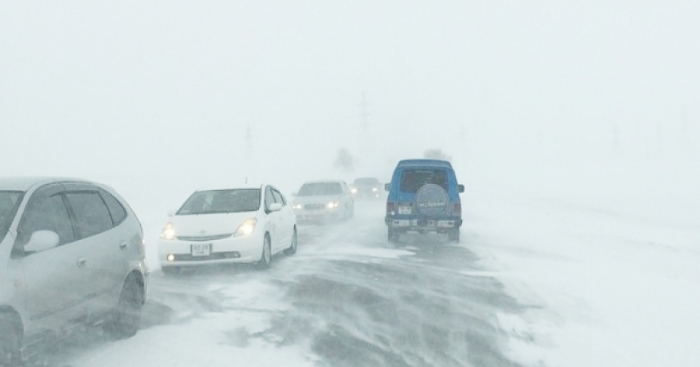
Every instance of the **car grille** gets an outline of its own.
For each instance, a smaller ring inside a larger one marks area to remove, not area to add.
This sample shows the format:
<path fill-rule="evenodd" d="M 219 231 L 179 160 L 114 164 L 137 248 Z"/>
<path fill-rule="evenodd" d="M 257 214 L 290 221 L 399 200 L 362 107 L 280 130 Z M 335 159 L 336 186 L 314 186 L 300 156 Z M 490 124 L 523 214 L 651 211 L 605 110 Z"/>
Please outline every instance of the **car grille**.
<path fill-rule="evenodd" d="M 326 204 L 320 203 L 315 203 L 313 204 L 305 204 L 304 207 L 305 210 L 315 210 L 324 209 L 326 206 Z"/>
<path fill-rule="evenodd" d="M 223 235 L 201 236 L 177 236 L 178 240 L 185 241 L 195 241 L 193 242 L 202 241 L 210 241 L 224 239 L 232 236 L 232 234 L 223 234 Z"/>

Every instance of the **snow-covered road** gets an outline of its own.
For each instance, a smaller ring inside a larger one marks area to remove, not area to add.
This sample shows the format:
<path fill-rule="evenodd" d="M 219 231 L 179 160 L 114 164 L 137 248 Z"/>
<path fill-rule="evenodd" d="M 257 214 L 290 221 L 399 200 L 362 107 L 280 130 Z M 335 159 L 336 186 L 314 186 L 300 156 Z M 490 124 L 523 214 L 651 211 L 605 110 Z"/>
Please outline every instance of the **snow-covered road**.
<path fill-rule="evenodd" d="M 44 366 L 228 366 L 232 365 L 277 366 L 620 366 L 696 365 L 700 358 L 693 341 L 700 340 L 699 298 L 695 286 L 700 282 L 698 238 L 693 227 L 672 225 L 615 212 L 601 211 L 592 205 L 509 196 L 496 189 L 470 193 L 460 245 L 452 245 L 440 236 L 406 236 L 399 245 L 388 245 L 383 220 L 383 202 L 359 202 L 354 219 L 347 223 L 300 227 L 299 250 L 295 257 L 276 256 L 272 268 L 264 272 L 248 266 L 217 268 L 165 277 L 157 268 L 155 257 L 149 297 L 140 332 L 131 339 L 116 342 L 104 340 L 96 330 L 86 329 L 59 344 L 57 349 L 39 353 L 32 363 Z M 148 235 L 155 237 L 159 228 L 154 225 Z"/>

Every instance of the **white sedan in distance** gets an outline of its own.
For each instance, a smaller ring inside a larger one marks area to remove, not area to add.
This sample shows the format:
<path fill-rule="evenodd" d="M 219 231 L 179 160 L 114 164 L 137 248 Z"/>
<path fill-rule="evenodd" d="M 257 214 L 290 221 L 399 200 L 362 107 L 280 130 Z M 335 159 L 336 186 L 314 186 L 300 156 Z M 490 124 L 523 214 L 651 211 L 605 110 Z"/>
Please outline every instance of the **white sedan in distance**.
<path fill-rule="evenodd" d="M 167 274 L 179 271 L 182 267 L 206 264 L 237 263 L 254 263 L 263 268 L 269 267 L 275 254 L 282 251 L 287 255 L 293 255 L 297 249 L 297 230 L 295 216 L 291 207 L 283 194 L 272 185 L 264 185 L 198 190 L 191 195 L 177 212 L 173 214 L 163 228 L 159 245 L 159 259 L 162 270 Z"/>
<path fill-rule="evenodd" d="M 296 194 L 293 201 L 294 212 L 298 222 L 317 222 L 338 221 L 347 220 L 353 217 L 354 213 L 354 199 L 350 189 L 346 182 L 341 180 L 331 180 L 327 181 L 308 181 L 304 183 Z"/>

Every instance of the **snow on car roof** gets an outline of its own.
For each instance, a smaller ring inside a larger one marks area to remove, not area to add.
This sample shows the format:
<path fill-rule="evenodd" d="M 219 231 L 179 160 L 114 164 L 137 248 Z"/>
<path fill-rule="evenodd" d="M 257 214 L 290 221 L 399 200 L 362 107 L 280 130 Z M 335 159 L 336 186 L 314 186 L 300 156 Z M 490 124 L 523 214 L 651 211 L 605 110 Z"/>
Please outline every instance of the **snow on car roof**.
<path fill-rule="evenodd" d="M 53 182 L 90 182 L 88 181 L 79 179 L 62 177 L 0 177 L 0 190 L 11 190 L 26 191 L 36 185 Z"/>
<path fill-rule="evenodd" d="M 261 183 L 257 182 L 253 183 L 248 183 L 244 182 L 244 183 L 229 182 L 227 183 L 207 184 L 200 187 L 195 191 L 221 190 L 236 189 L 260 189 L 264 185 L 268 185 L 265 183 Z"/>

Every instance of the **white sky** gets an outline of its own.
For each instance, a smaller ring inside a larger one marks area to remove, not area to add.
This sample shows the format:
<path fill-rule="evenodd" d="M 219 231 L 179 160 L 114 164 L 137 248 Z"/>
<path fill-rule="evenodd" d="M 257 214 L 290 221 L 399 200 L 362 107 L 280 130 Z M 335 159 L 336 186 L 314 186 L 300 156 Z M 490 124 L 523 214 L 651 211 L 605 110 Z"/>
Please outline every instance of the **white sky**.
<path fill-rule="evenodd" d="M 251 125 L 254 156 L 264 172 L 297 173 L 302 177 L 333 175 L 332 162 L 338 147 L 348 147 L 373 175 L 390 170 L 397 159 L 420 156 L 425 149 L 440 148 L 460 160 L 482 165 L 550 161 L 608 160 L 612 153 L 633 159 L 656 158 L 670 159 L 699 154 L 693 143 L 700 134 L 700 22 L 700 5 L 690 1 L 512 1 L 480 2 L 356 1 L 349 3 L 318 1 L 196 1 L 36 2 L 4 1 L 0 1 L 0 146 L 0 169 L 5 175 L 48 174 L 88 177 L 154 176 L 151 182 L 158 187 L 172 180 L 166 176 L 186 175 L 206 180 L 225 170 L 251 166 L 245 140 L 246 126 Z M 371 136 L 362 138 L 361 95 L 367 93 Z"/>
<path fill-rule="evenodd" d="M 469 182 L 490 169 L 495 183 L 585 199 L 593 207 L 619 206 L 620 197 L 631 213 L 650 212 L 656 222 L 671 212 L 683 217 L 682 225 L 697 229 L 699 168 L 687 169 L 700 155 L 700 2 L 675 0 L 549 1 L 215 1 L 186 1 L 51 2 L 0 0 L 0 175 L 60 175 L 95 179 L 114 186 L 132 205 L 147 229 L 160 229 L 166 210 L 178 205 L 194 188 L 211 180 L 257 175 L 284 184 L 288 193 L 305 178 L 368 175 L 387 179 L 397 159 L 420 156 L 425 149 L 440 148 L 453 157 L 461 181 Z M 346 175 L 331 169 L 335 152 L 345 146 L 359 159 L 358 171 Z M 579 165 L 596 166 L 615 160 L 620 164 L 597 173 L 609 182 L 573 174 Z M 361 135 L 362 92 L 367 97 L 371 135 Z M 653 178 L 637 167 L 651 162 L 661 168 Z M 253 150 L 247 150 L 246 127 L 251 126 Z M 621 325 L 620 340 L 638 330 Z M 508 233 L 508 228 L 497 227 L 493 233 Z M 541 230 L 526 220 L 521 226 Z M 553 164 L 570 170 L 552 171 Z M 514 271 L 522 259 L 512 260 Z"/>

